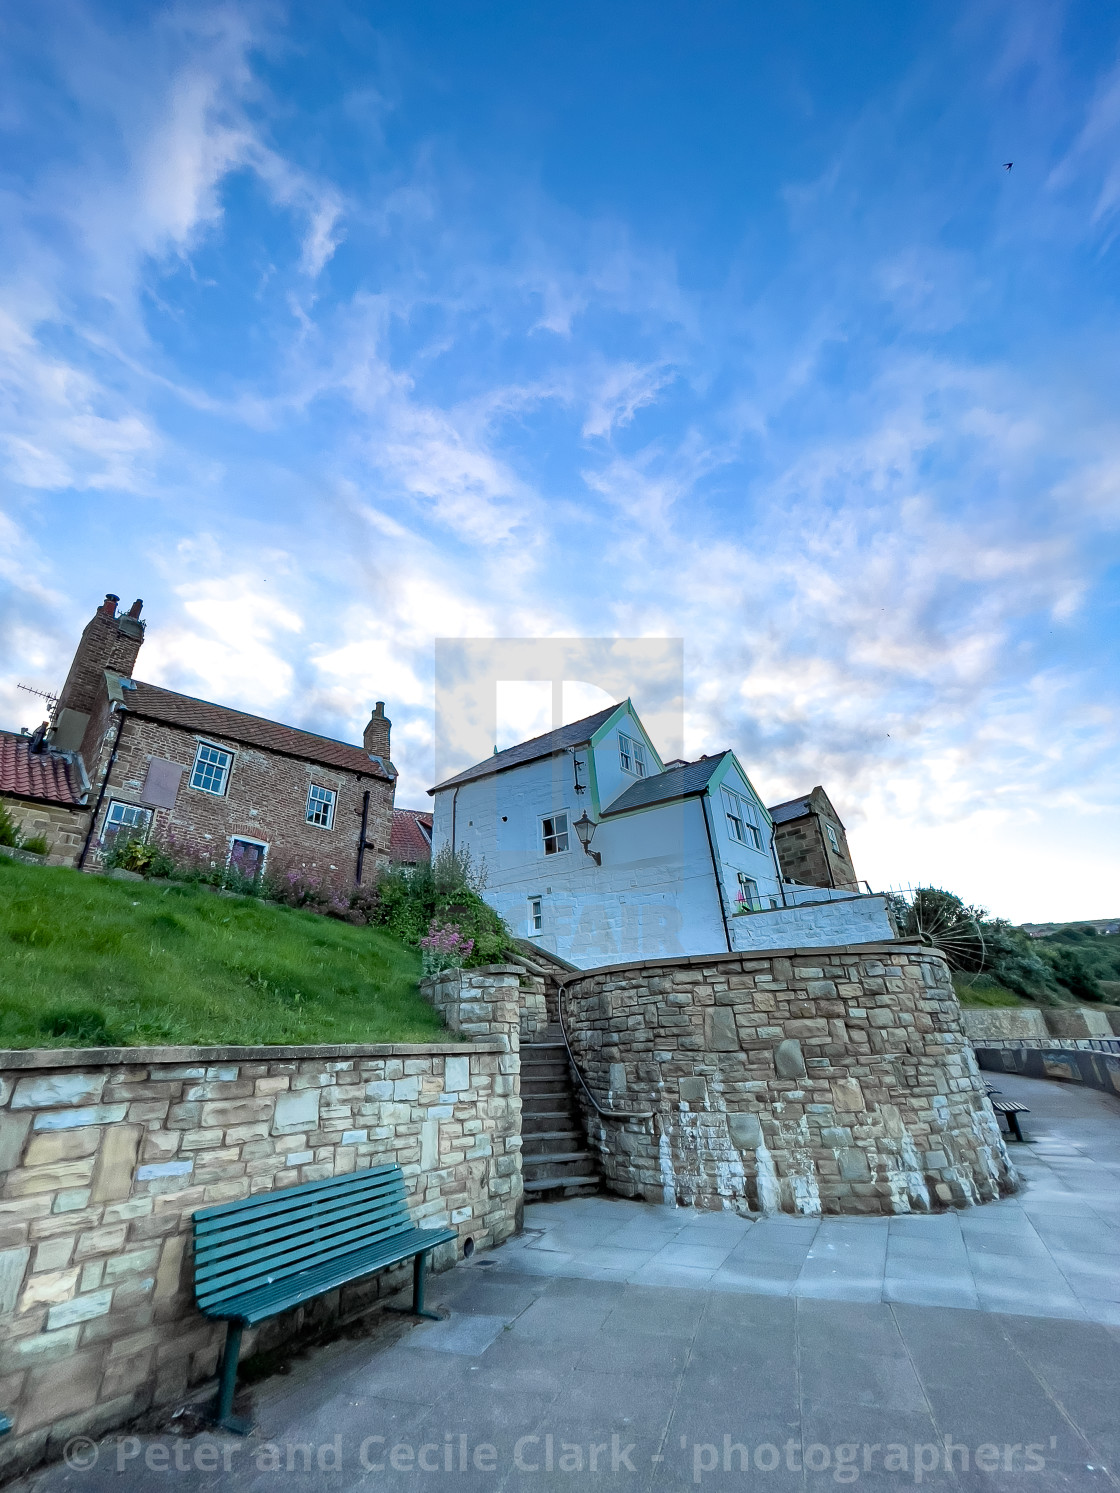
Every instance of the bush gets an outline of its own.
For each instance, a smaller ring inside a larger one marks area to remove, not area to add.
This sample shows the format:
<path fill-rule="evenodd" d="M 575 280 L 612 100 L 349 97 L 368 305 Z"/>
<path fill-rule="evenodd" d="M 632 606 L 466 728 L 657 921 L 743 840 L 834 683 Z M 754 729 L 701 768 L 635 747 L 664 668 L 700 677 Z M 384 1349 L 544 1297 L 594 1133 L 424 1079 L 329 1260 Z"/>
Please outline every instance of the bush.
<path fill-rule="evenodd" d="M 382 927 L 395 939 L 423 953 L 426 972 L 437 967 L 440 955 L 451 955 L 461 965 L 478 966 L 502 961 L 515 949 L 509 930 L 480 894 L 485 884 L 485 869 L 473 866 L 469 852 L 440 851 L 431 865 L 395 868 L 382 873 L 375 887 L 344 892 L 300 866 L 271 860 L 266 874 L 248 876 L 235 865 L 217 865 L 206 850 L 192 844 L 177 842 L 172 834 L 164 840 L 118 837 L 102 854 L 103 865 L 140 873 L 146 878 L 171 878 L 190 884 L 208 886 L 361 925 L 370 924 Z M 449 926 L 456 931 L 446 949 L 441 941 L 449 937 L 441 931 Z"/>
<path fill-rule="evenodd" d="M 939 888 L 917 888 L 910 903 L 899 897 L 891 897 L 891 910 L 902 937 L 921 937 L 925 943 L 940 949 L 955 974 L 987 974 L 1000 987 L 1039 1004 L 1050 1006 L 1062 1004 L 1071 992 L 1059 980 L 1050 962 L 1042 958 L 1027 935 L 1002 918 L 991 918 L 985 909 L 966 905 L 958 896 Z"/>
<path fill-rule="evenodd" d="M 12 848 L 20 848 L 21 838 L 19 830 L 6 805 L 0 802 L 0 845 Z"/>
<path fill-rule="evenodd" d="M 169 877 L 175 869 L 174 862 L 166 850 L 157 842 L 118 834 L 108 848 L 102 852 L 102 864 L 111 869 L 121 869 L 151 877 Z"/>
<path fill-rule="evenodd" d="M 1053 971 L 1054 978 L 1079 1001 L 1102 1001 L 1104 993 L 1092 967 L 1077 948 L 1066 945 L 1056 945 L 1049 947 L 1043 946 L 1040 952 Z"/>
<path fill-rule="evenodd" d="M 503 962 L 514 949 L 512 937 L 498 914 L 479 895 L 485 884 L 485 869 L 474 867 L 468 852 L 453 853 L 446 846 L 429 865 L 394 868 L 384 873 L 378 881 L 376 903 L 371 920 L 386 929 L 392 936 L 414 948 L 423 948 L 423 940 L 432 936 L 434 922 L 453 925 L 461 942 L 470 942 L 470 952 L 463 955 L 463 965 L 470 967 Z"/>
<path fill-rule="evenodd" d="M 447 969 L 462 968 L 473 951 L 473 940 L 464 937 L 458 924 L 443 922 L 433 917 L 427 934 L 420 939 L 423 971 L 425 975 L 438 973 Z"/>
<path fill-rule="evenodd" d="M 49 848 L 48 841 L 44 835 L 38 835 L 24 838 L 20 848 L 27 852 L 37 855 L 48 855 Z"/>

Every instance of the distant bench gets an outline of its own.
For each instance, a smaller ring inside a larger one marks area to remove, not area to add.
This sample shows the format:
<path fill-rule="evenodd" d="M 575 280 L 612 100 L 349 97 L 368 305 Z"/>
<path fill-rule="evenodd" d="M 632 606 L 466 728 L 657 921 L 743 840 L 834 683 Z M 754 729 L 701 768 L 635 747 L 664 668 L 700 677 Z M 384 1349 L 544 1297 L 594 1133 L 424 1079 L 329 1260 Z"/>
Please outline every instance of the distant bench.
<path fill-rule="evenodd" d="M 362 1277 L 412 1257 L 414 1261 L 412 1313 L 434 1319 L 424 1307 L 424 1275 L 427 1256 L 434 1247 L 457 1238 L 455 1230 L 415 1228 L 409 1215 L 402 1171 L 398 1165 L 384 1165 L 194 1212 L 195 1286 L 197 1305 L 206 1314 L 229 1323 L 221 1366 L 216 1423 L 244 1435 L 251 1427 L 231 1414 L 243 1329 Z"/>
<path fill-rule="evenodd" d="M 986 1085 L 989 1099 L 995 1112 L 1003 1115 L 1007 1123 L 1009 1133 L 1019 1142 L 1024 1142 L 1025 1138 L 1020 1128 L 1019 1115 L 1030 1113 L 1029 1108 L 1018 1101 L 997 1097 L 999 1092 L 990 1085 Z"/>

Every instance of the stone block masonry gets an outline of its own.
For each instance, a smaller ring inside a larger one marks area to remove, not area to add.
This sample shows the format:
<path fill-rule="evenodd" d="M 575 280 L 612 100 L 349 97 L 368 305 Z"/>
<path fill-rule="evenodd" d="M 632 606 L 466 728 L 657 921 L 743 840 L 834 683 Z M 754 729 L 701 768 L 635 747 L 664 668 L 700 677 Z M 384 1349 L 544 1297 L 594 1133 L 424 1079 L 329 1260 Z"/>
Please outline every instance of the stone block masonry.
<path fill-rule="evenodd" d="M 588 1133 L 600 1151 L 609 1189 L 624 1196 L 704 1207 L 800 1213 L 906 1213 L 988 1201 L 1015 1189 L 1017 1182 L 962 1022 L 947 966 L 937 953 L 919 946 L 893 942 L 875 946 L 800 949 L 619 965 L 570 976 L 563 982 L 563 1006 L 571 1047 L 591 1088 L 607 1109 L 653 1109 L 652 1119 L 613 1120 L 586 1110 Z"/>
<path fill-rule="evenodd" d="M 190 1218 L 195 1209 L 387 1162 L 401 1164 L 417 1223 L 449 1226 L 481 1248 L 502 1241 L 520 1225 L 521 1197 L 518 1009 L 491 998 L 487 1015 L 474 1020 L 475 1042 L 307 1048 L 146 1049 L 0 1052 L 0 1408 L 14 1418 L 14 1432 L 0 1441 L 0 1469 L 11 1470 L 57 1454 L 73 1434 L 97 1434 L 155 1405 L 167 1404 L 213 1374 L 226 1329 L 194 1308 Z M 245 1355 L 333 1317 L 351 1315 L 404 1282 L 408 1265 L 347 1287 L 246 1334 Z M 454 1262 L 455 1246 L 444 1246 L 435 1268 Z"/>

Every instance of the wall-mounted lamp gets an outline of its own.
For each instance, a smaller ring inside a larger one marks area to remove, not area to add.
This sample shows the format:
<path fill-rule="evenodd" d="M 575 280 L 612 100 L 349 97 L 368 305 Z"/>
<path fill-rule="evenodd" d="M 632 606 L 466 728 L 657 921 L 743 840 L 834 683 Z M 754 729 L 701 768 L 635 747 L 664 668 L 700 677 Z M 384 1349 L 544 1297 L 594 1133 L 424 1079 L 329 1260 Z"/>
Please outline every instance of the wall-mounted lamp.
<path fill-rule="evenodd" d="M 574 822 L 574 829 L 586 854 L 592 858 L 597 866 L 601 865 L 601 854 L 590 849 L 590 844 L 593 838 L 597 827 L 596 823 L 589 818 L 585 809 L 580 818 Z"/>

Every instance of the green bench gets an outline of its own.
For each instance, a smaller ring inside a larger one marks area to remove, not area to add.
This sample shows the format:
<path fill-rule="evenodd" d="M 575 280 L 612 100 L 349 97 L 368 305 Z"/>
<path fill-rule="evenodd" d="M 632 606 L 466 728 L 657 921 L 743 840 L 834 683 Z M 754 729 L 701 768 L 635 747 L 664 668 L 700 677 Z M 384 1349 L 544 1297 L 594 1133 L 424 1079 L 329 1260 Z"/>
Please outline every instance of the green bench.
<path fill-rule="evenodd" d="M 416 1228 L 409 1215 L 402 1171 L 398 1165 L 385 1165 L 201 1210 L 193 1214 L 196 1302 L 204 1314 L 228 1322 L 220 1373 L 216 1423 L 244 1435 L 251 1427 L 232 1415 L 232 1406 L 243 1330 L 361 1277 L 410 1258 L 414 1259 L 412 1313 L 434 1319 L 424 1307 L 424 1275 L 427 1256 L 434 1247 L 457 1238 L 455 1230 Z"/>

